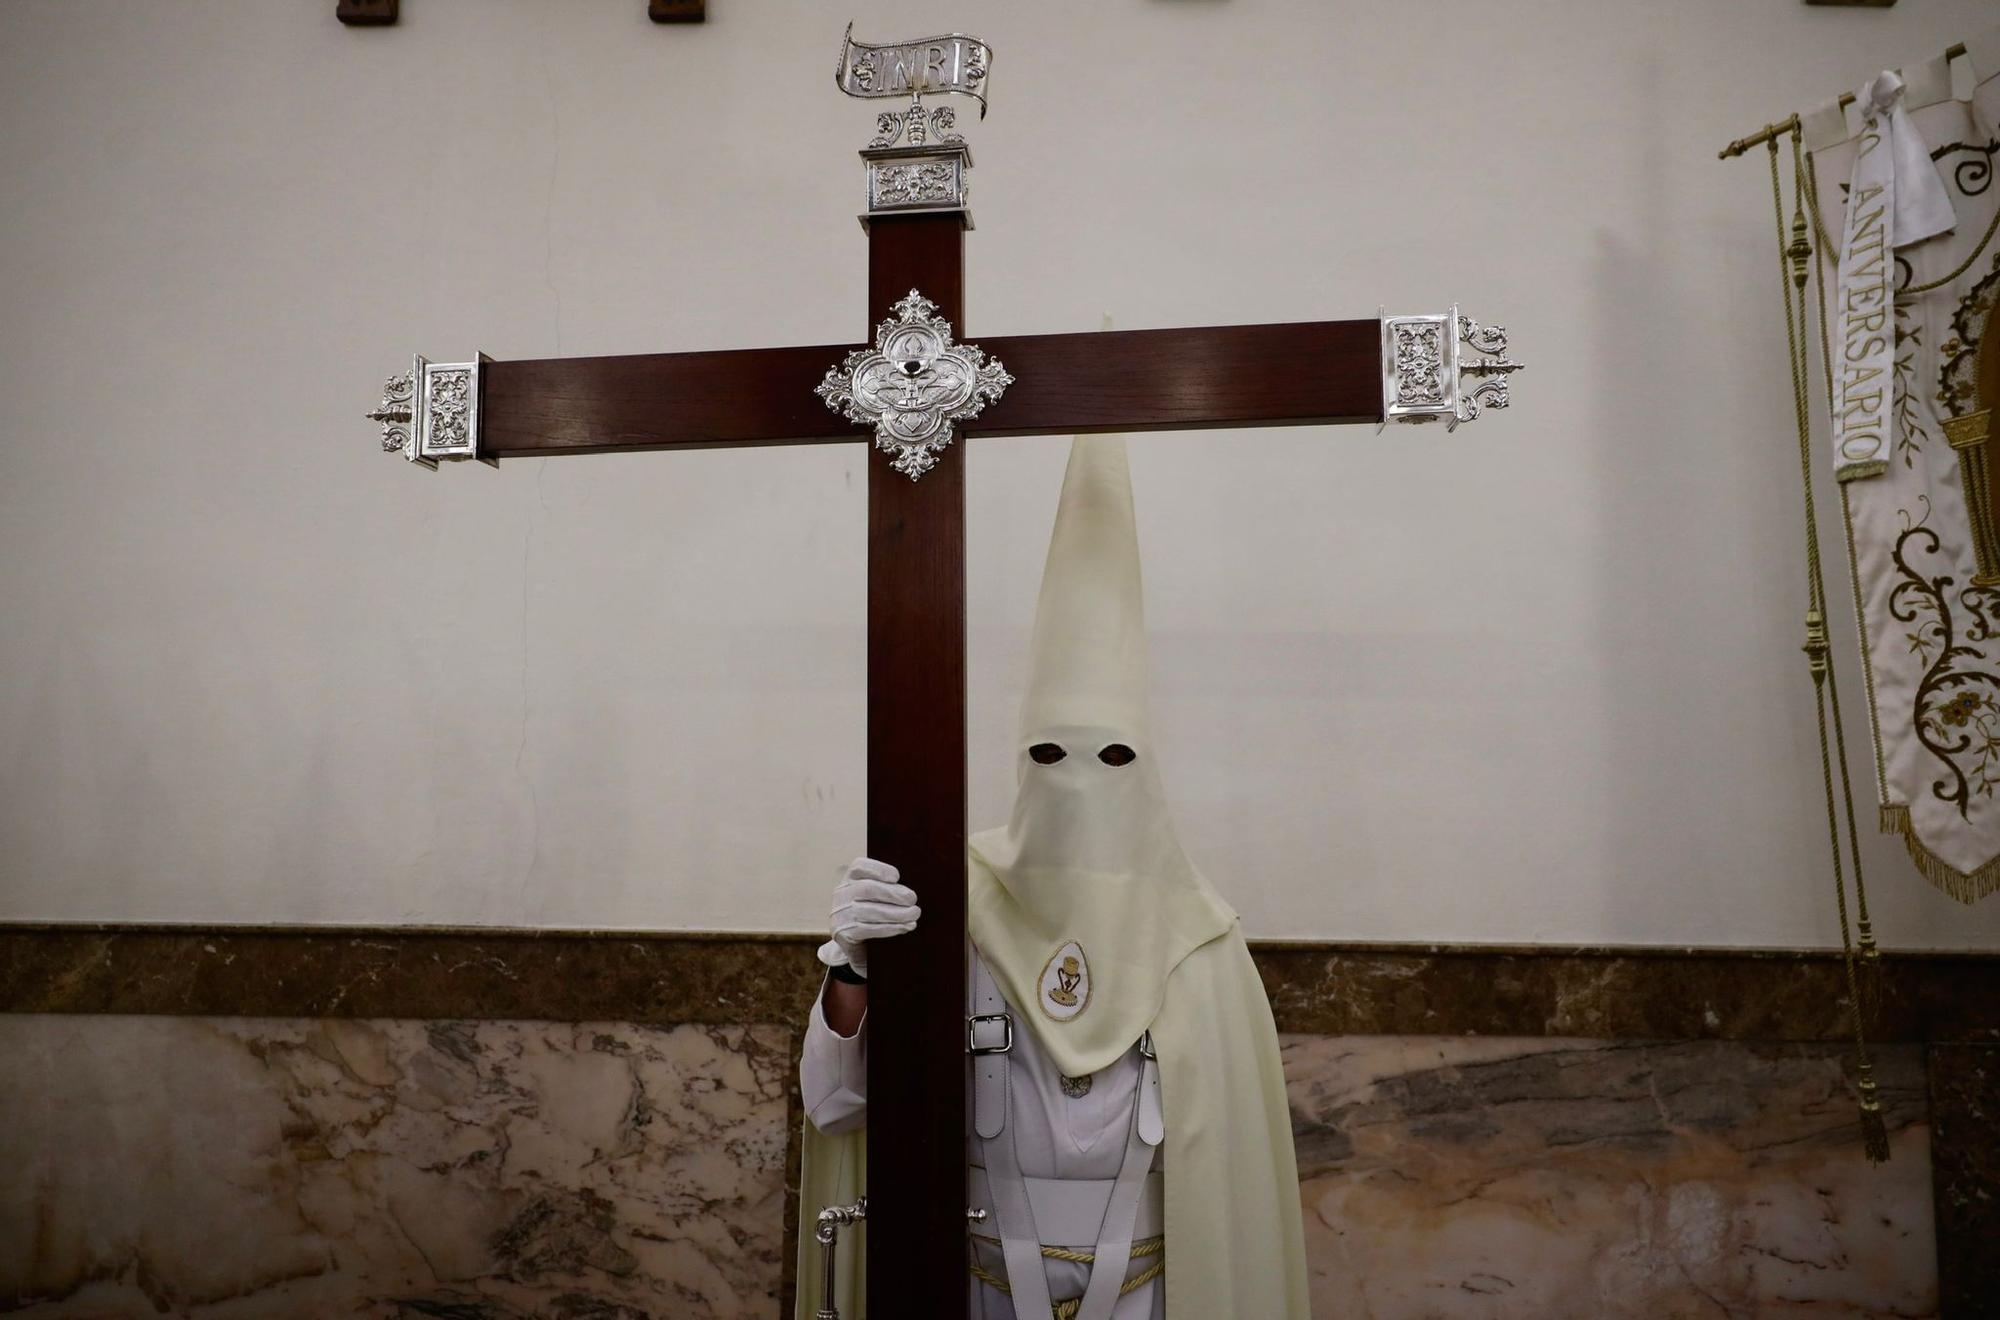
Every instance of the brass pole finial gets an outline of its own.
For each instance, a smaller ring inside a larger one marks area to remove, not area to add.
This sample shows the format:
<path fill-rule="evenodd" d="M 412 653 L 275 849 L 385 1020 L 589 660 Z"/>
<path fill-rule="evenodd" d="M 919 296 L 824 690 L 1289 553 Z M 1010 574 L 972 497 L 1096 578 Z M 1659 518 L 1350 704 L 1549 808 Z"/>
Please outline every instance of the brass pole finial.
<path fill-rule="evenodd" d="M 1801 649 L 1808 656 L 1810 672 L 1816 684 L 1823 683 L 1828 672 L 1830 645 L 1824 616 L 1818 608 L 1809 608 L 1805 614 L 1806 640 Z"/>
<path fill-rule="evenodd" d="M 1808 264 L 1813 252 L 1803 208 L 1795 205 L 1794 215 L 1791 225 L 1791 240 L 1786 249 L 1786 256 L 1790 264 L 1792 281 L 1795 289 L 1803 291 L 1809 275 Z"/>

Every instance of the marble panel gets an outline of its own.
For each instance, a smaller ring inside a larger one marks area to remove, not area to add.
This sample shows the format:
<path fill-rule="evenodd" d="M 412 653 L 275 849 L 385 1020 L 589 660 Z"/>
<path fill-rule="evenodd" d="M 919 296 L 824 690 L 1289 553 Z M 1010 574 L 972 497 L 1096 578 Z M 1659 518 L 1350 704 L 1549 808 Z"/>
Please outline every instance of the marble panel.
<path fill-rule="evenodd" d="M 1876 1063 L 1892 1137 L 1893 1159 L 1879 1167 L 1865 1162 L 1838 1046 L 1715 1042 L 1640 1044 L 1557 1039 L 1293 1037 L 1283 1043 L 1300 1163 L 1315 1315 L 1363 1320 L 1740 1317 L 1937 1315 L 1938 1294 L 1921 1050 L 1903 1045 L 1878 1051 Z"/>
<path fill-rule="evenodd" d="M 34 1317 L 450 1317 L 454 1320 L 775 1317 L 778 1313 L 792 1032 L 777 1027 L 648 1027 L 602 1023 L 21 1016 L 0 1020 L 0 1311 Z"/>
<path fill-rule="evenodd" d="M 778 1317 L 785 1292 L 785 1166 L 794 1035 L 778 1027 L 381 1020 L 0 1015 L 0 1313 L 66 1317 L 444 1317 L 450 1320 Z M 1540 1037 L 1292 1036 L 1284 1038 L 1316 1315 L 1383 1320 L 1442 1317 L 1933 1316 L 1940 1312 L 1922 1049 L 1891 1045 L 1877 1054 L 1895 1157 L 1879 1168 L 1862 1159 L 1839 1045 L 1712 1041 L 1656 1044 Z M 1977 1169 L 1958 1180 L 1976 1201 Z"/>

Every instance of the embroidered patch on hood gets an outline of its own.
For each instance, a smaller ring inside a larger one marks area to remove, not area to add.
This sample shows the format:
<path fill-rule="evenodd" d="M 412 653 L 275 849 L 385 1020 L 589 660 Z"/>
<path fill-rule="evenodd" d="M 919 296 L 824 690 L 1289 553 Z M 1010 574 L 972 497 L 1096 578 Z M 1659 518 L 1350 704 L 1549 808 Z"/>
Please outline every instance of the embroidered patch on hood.
<path fill-rule="evenodd" d="M 1081 945 L 1073 939 L 1058 949 L 1045 966 L 1040 978 L 1040 992 L 1038 1001 L 1043 1011 L 1057 1021 L 1068 1021 L 1078 1016 L 1088 1007 L 1092 987 L 1088 963 Z"/>

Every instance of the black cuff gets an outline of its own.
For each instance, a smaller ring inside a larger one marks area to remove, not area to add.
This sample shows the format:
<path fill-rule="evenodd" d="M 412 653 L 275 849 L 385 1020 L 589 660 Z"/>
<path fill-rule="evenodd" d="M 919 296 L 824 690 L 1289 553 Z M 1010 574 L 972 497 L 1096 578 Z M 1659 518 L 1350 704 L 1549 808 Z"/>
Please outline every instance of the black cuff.
<path fill-rule="evenodd" d="M 868 982 L 866 977 L 854 971 L 851 965 L 842 963 L 831 966 L 829 970 L 831 977 L 835 980 L 845 984 L 866 986 Z"/>

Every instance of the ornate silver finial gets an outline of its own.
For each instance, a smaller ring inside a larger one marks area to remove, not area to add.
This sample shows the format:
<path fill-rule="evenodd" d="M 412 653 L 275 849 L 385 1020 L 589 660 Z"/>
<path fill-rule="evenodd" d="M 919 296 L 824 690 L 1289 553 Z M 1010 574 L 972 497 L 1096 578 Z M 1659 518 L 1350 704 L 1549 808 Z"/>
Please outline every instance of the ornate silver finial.
<path fill-rule="evenodd" d="M 939 147 L 963 143 L 963 136 L 951 131 L 955 126 L 955 111 L 948 105 L 927 110 L 920 102 L 914 101 L 906 110 L 898 112 L 881 112 L 877 118 L 877 136 L 869 142 L 868 149 L 873 150 L 895 147 L 900 139 L 906 139 L 909 147 L 924 147 L 934 140 Z"/>
<path fill-rule="evenodd" d="M 433 470 L 439 461 L 477 458 L 479 431 L 479 382 L 481 365 L 490 360 L 482 353 L 474 362 L 434 363 L 417 354 L 410 372 L 388 378 L 380 405 L 365 416 L 381 426 L 381 448 Z"/>
<path fill-rule="evenodd" d="M 848 95 L 862 98 L 917 97 L 926 94 L 951 93 L 969 95 L 980 103 L 982 119 L 986 109 L 985 87 L 992 63 L 992 48 L 975 38 L 956 33 L 883 44 L 854 42 L 851 21 L 845 32 L 836 68 L 836 85 Z"/>
<path fill-rule="evenodd" d="M 411 372 L 389 377 L 385 384 L 382 399 L 376 410 L 366 414 L 367 419 L 381 424 L 381 446 L 384 451 L 408 453 L 410 449 L 410 424 L 414 417 L 412 398 L 415 389 Z"/>
<path fill-rule="evenodd" d="M 867 218 L 876 215 L 966 210 L 966 175 L 972 164 L 970 149 L 955 129 L 955 112 L 949 107 L 926 108 L 922 95 L 944 93 L 969 95 L 979 102 L 982 119 L 986 110 L 985 89 L 993 58 L 990 47 L 972 37 L 956 34 L 878 45 L 854 42 L 851 23 L 845 33 L 836 67 L 836 84 L 848 95 L 866 98 L 909 97 L 906 109 L 878 114 L 876 135 L 861 153 L 867 173 Z"/>
<path fill-rule="evenodd" d="M 1451 431 L 1459 423 L 1476 419 L 1484 408 L 1509 407 L 1509 376 L 1525 366 L 1505 356 L 1508 344 L 1505 327 L 1483 325 L 1460 313 L 1455 304 L 1448 314 L 1380 318 L 1384 422 L 1425 422 L 1443 418 Z M 1465 377 L 1480 378 L 1468 387 Z"/>
<path fill-rule="evenodd" d="M 975 418 L 987 403 L 997 401 L 1014 379 L 997 359 L 989 360 L 978 346 L 953 344 L 950 322 L 936 314 L 937 306 L 914 289 L 892 307 L 896 315 L 878 324 L 873 348 L 852 351 L 841 366 L 830 368 L 815 391 L 832 410 L 857 423 L 874 426 L 876 447 L 895 456 L 891 467 L 915 480 L 931 469 L 953 435 L 952 422 Z"/>

